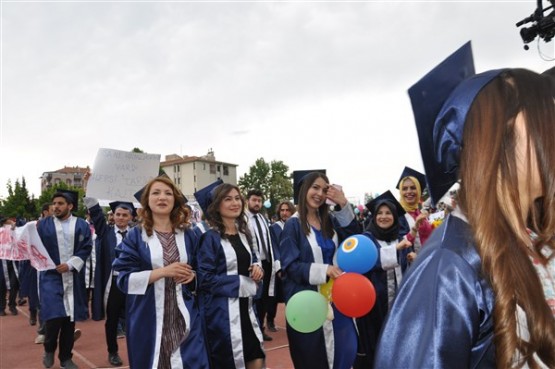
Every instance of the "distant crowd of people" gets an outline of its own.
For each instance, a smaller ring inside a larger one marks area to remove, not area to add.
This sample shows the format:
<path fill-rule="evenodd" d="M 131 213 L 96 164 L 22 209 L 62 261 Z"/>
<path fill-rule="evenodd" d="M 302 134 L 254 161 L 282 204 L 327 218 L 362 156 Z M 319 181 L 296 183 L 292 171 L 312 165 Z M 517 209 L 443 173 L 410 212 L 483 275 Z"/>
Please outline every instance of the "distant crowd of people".
<path fill-rule="evenodd" d="M 431 368 L 555 368 L 555 145 L 551 144 L 555 133 L 554 83 L 552 77 L 518 69 L 503 69 L 474 74 L 470 45 L 463 46 L 410 89 L 426 175 L 405 167 L 397 183 L 399 200 L 388 190 L 370 201 L 363 212 L 349 204 L 341 187 L 331 184 L 324 171 L 294 171 L 293 178 L 294 201 L 282 200 L 275 208 L 277 218 L 272 222 L 263 214 L 265 194 L 256 188 L 243 195 L 237 186 L 219 180 L 194 193 L 204 218 L 193 224 L 187 199 L 167 176 L 155 177 L 136 195 L 142 207 L 135 209 L 132 202 L 111 202 L 112 220 L 107 218 L 97 199 L 84 197 L 89 214 L 88 221 L 71 215 L 79 200 L 71 191 L 58 191 L 52 198 L 52 214 L 45 212 L 37 224 L 38 233 L 56 268 L 29 275 L 40 298 L 29 304 L 32 321 L 38 314 L 44 336 L 44 368 L 53 367 L 56 349 L 62 368 L 78 368 L 71 359 L 77 320 L 104 319 L 108 362 L 115 367 L 123 364 L 117 345 L 118 330 L 125 328 L 130 368 L 260 369 L 265 367 L 264 341 L 272 341 L 278 302 L 288 302 L 298 291 L 319 291 L 329 281 L 345 273 L 336 263 L 337 248 L 348 236 L 362 234 L 374 242 L 378 256 L 376 265 L 364 275 L 373 283 L 377 302 L 367 315 L 355 318 L 344 315 L 331 300 L 328 317 L 320 328 L 306 334 L 286 325 L 290 356 L 296 369 Z M 9 310 L 14 314 L 16 284 L 12 262 L 3 261 L 1 285 L 10 287 Z M 453 201 L 446 201 L 441 217 L 431 211 L 458 182 Z M 422 196 L 425 189 L 430 196 L 430 207 L 423 208 Z M 1 287 L 1 310 L 6 308 L 6 288 Z"/>

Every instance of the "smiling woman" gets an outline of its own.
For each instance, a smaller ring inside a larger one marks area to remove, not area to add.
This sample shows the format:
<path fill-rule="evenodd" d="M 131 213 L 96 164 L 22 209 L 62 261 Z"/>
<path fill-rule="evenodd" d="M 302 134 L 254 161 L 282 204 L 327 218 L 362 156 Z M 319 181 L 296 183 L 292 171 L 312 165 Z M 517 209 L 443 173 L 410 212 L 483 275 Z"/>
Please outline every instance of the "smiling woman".
<path fill-rule="evenodd" d="M 407 254 L 412 251 L 411 243 L 400 234 L 400 221 L 406 212 L 391 192 L 387 191 L 374 199 L 368 204 L 372 217 L 365 231 L 364 235 L 372 240 L 378 249 L 379 256 L 376 265 L 364 275 L 372 282 L 376 292 L 376 303 L 370 312 L 356 320 L 359 336 L 357 359 L 353 365 L 353 369 L 368 369 L 373 368 L 373 363 L 380 330 L 394 298 L 407 266 Z"/>
<path fill-rule="evenodd" d="M 212 228 L 203 235 L 199 252 L 199 298 L 205 321 L 209 353 L 213 369 L 231 369 L 235 368 L 262 369 L 265 356 L 261 331 L 253 306 L 253 301 L 262 281 L 263 273 L 257 254 L 253 248 L 253 240 L 246 222 L 245 209 L 245 201 L 241 195 L 238 187 L 223 182 L 199 200 Z"/>
<path fill-rule="evenodd" d="M 334 262 L 334 255 L 339 244 L 349 235 L 359 233 L 360 229 L 353 210 L 348 203 L 340 186 L 330 186 L 327 176 L 320 171 L 308 172 L 302 176 L 303 171 L 294 172 L 294 184 L 298 199 L 297 213 L 288 219 L 281 234 L 280 248 L 284 290 L 286 302 L 298 292 L 309 290 L 318 291 L 331 279 L 338 278 L 343 272 Z M 357 341 L 355 326 L 352 319 L 345 316 L 332 304 L 334 319 L 325 321 L 322 327 L 311 333 L 299 333 L 287 323 L 287 333 L 291 357 L 296 368 L 329 369 L 344 369 L 351 368 L 355 360 Z M 337 204 L 340 210 L 330 214 L 327 200 Z"/>
<path fill-rule="evenodd" d="M 143 208 L 140 225 L 130 230 L 128 235 L 118 247 L 119 255 L 112 266 L 118 274 L 117 285 L 127 296 L 127 342 L 130 367 L 166 368 L 183 367 L 208 368 L 208 361 L 198 308 L 193 293 L 195 287 L 196 251 L 198 243 L 197 237 L 190 227 L 189 220 L 189 211 L 185 206 L 185 199 L 171 180 L 166 177 L 157 177 L 148 183 L 142 193 L 141 204 Z"/>

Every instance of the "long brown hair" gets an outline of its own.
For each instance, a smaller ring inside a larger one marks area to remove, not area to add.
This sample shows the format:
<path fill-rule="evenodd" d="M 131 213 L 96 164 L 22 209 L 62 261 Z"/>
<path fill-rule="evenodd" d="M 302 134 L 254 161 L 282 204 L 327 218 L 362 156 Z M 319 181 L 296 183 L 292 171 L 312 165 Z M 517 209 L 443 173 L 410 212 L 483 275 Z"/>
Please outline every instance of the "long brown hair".
<path fill-rule="evenodd" d="M 532 368 L 538 368 L 532 357 L 535 352 L 549 368 L 555 367 L 555 322 L 553 314 L 546 301 L 538 275 L 530 260 L 531 253 L 544 264 L 548 261 L 539 250 L 545 245 L 555 252 L 555 146 L 553 142 L 555 122 L 555 107 L 548 80 L 528 70 L 516 69 L 504 72 L 484 87 L 475 100 L 466 119 L 463 136 L 463 147 L 461 153 L 459 203 L 471 226 L 481 259 L 483 272 L 489 280 L 495 293 L 494 320 L 494 341 L 496 348 L 497 368 L 512 368 L 517 349 L 521 354 L 522 361 L 514 364 L 521 366 L 526 363 Z M 521 196 L 530 196 L 531 181 L 528 175 L 528 191 L 519 192 L 517 165 L 515 122 L 519 113 L 523 114 L 527 132 L 528 149 L 527 153 L 528 167 L 532 169 L 531 153 L 535 152 L 543 192 L 543 196 L 535 201 L 531 200 L 531 206 L 526 209 L 521 209 Z M 530 335 L 529 343 L 524 341 L 517 334 L 517 304 L 525 311 Z M 533 244 L 526 231 L 527 227 L 539 236 Z"/>
<path fill-rule="evenodd" d="M 141 204 L 142 208 L 141 213 L 141 224 L 149 237 L 153 235 L 153 220 L 152 211 L 149 206 L 149 199 L 150 191 L 154 183 L 159 182 L 165 184 L 171 188 L 174 198 L 174 205 L 170 215 L 170 219 L 173 231 L 177 229 L 184 229 L 190 226 L 189 219 L 190 221 L 190 211 L 184 205 L 186 202 L 184 197 L 171 179 L 164 177 L 156 177 L 147 183 L 141 197 Z"/>
<path fill-rule="evenodd" d="M 227 237 L 225 232 L 226 228 L 219 210 L 221 204 L 224 199 L 233 189 L 237 190 L 241 200 L 241 212 L 236 220 L 238 231 L 246 235 L 248 241 L 251 248 L 253 243 L 252 236 L 248 227 L 247 220 L 245 213 L 245 200 L 237 186 L 227 183 L 223 183 L 214 189 L 213 194 L 213 199 L 207 209 L 207 218 L 210 225 L 219 232 L 221 237 L 225 239 Z"/>
<path fill-rule="evenodd" d="M 328 177 L 324 174 L 320 172 L 311 172 L 304 177 L 299 192 L 299 199 L 297 207 L 297 211 L 303 232 L 307 235 L 310 233 L 310 226 L 308 220 L 308 212 L 307 195 L 308 191 L 317 179 L 322 178 L 328 185 L 329 183 Z M 334 236 L 334 231 L 329 214 L 329 205 L 324 202 L 317 210 L 321 224 L 321 232 L 326 238 L 330 239 Z"/>

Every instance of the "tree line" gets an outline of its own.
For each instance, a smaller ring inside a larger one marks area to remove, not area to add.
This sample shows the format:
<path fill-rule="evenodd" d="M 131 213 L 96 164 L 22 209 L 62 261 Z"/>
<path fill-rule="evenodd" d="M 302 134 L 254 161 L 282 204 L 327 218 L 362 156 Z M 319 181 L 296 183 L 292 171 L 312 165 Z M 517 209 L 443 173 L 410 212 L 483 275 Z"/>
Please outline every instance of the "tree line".
<path fill-rule="evenodd" d="M 259 158 L 255 162 L 249 169 L 249 171 L 239 178 L 238 185 L 244 196 L 250 189 L 260 189 L 264 194 L 265 200 L 269 200 L 271 206 L 266 209 L 269 218 L 275 214 L 275 207 L 280 201 L 292 199 L 293 193 L 292 182 L 291 177 L 288 173 L 290 168 L 281 161 L 276 161 L 266 162 L 263 158 Z M 0 216 L 10 218 L 14 218 L 19 217 L 28 220 L 37 219 L 40 213 L 42 205 L 50 202 L 53 195 L 58 189 L 65 189 L 77 191 L 80 197 L 84 197 L 84 189 L 73 186 L 61 182 L 43 191 L 37 199 L 27 190 L 25 176 L 20 179 L 16 179 L 13 185 L 10 179 L 6 184 L 8 195 L 4 200 L 0 201 Z M 86 211 L 81 201 L 79 207 L 74 213 L 76 216 L 85 217 Z"/>

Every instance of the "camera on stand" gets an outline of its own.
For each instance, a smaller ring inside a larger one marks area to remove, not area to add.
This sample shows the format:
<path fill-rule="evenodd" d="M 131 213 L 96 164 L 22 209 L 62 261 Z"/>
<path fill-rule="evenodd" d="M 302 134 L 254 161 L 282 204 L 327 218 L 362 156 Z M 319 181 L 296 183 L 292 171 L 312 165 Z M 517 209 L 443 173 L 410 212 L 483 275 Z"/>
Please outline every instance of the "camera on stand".
<path fill-rule="evenodd" d="M 545 12 L 554 8 L 554 0 L 549 0 L 552 5 L 544 9 L 542 4 L 542 0 L 537 0 L 537 8 L 533 14 L 517 23 L 515 24 L 518 27 L 532 22 L 531 26 L 520 29 L 520 34 L 522 39 L 525 44 L 532 42 L 537 37 L 538 37 L 548 43 L 555 35 L 555 11 L 552 11 L 549 15 L 544 15 Z M 529 45 L 524 45 L 525 50 L 529 49 Z"/>

